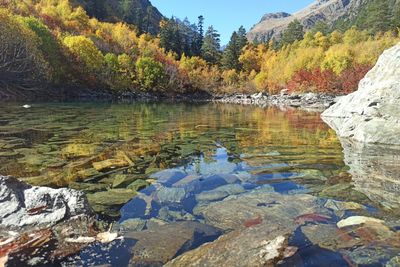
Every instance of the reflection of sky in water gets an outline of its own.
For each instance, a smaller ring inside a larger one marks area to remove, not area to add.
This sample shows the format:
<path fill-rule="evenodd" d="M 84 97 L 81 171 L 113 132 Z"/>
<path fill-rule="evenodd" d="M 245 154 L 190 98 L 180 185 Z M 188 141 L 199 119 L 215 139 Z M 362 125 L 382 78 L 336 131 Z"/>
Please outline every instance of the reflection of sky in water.
<path fill-rule="evenodd" d="M 285 164 L 279 164 L 265 165 L 257 167 L 250 167 L 245 162 L 233 163 L 229 161 L 229 154 L 226 148 L 219 147 L 212 158 L 212 162 L 206 161 L 203 156 L 193 160 L 190 164 L 177 168 L 164 170 L 154 174 L 150 177 L 157 179 L 157 184 L 149 187 L 141 191 L 142 196 L 138 196 L 122 207 L 121 212 L 122 216 L 120 222 L 133 218 L 140 218 L 147 219 L 158 215 L 158 211 L 164 206 L 174 210 L 178 210 L 182 209 L 187 212 L 191 213 L 196 205 L 199 204 L 196 200 L 195 196 L 203 192 L 209 192 L 229 184 L 239 184 L 243 187 L 245 191 L 254 189 L 258 187 L 267 186 L 277 192 L 286 194 L 301 193 L 305 193 L 306 189 L 302 186 L 291 181 L 290 178 L 296 176 L 302 176 L 297 173 L 286 172 L 270 174 L 263 174 L 255 175 L 248 171 L 261 168 L 269 169 L 275 167 L 288 166 Z M 146 214 L 146 203 L 144 195 L 150 197 L 154 196 L 160 187 L 177 188 L 183 188 L 186 193 L 185 198 L 178 203 L 158 203 L 152 200 L 152 212 Z M 193 177 L 192 181 L 185 183 L 180 183 L 189 177 Z M 266 181 L 270 181 L 279 180 L 268 185 Z"/>
<path fill-rule="evenodd" d="M 112 159 L 123 153 L 146 168 L 133 170 L 135 175 L 143 175 L 149 167 L 159 171 L 149 176 L 157 179 L 155 184 L 141 191 L 139 195 L 122 207 L 120 223 L 133 218 L 149 219 L 161 218 L 167 222 L 192 219 L 201 222 L 203 218 L 194 211 L 198 205 L 209 203 L 203 199 L 210 198 L 209 202 L 222 200 L 234 194 L 241 194 L 260 187 L 267 192 L 275 191 L 284 194 L 312 193 L 345 201 L 354 201 L 369 205 L 365 212 L 369 215 L 383 210 L 375 203 L 382 203 L 388 207 L 397 207 L 399 202 L 398 154 L 358 151 L 352 153 L 345 151 L 346 162 L 351 168 L 354 181 L 340 180 L 340 173 L 347 170 L 343 162 L 342 148 L 334 133 L 322 122 L 317 113 L 306 113 L 296 110 L 281 111 L 274 108 L 265 109 L 232 105 L 171 105 L 156 104 L 110 105 L 74 104 L 38 105 L 27 111 L 6 105 L 0 107 L 0 173 L 24 177 L 33 177 L 37 183 L 51 182 L 53 178 L 71 174 L 74 166 L 83 162 L 101 153 L 103 159 Z M 81 265 L 90 265 L 111 263 L 115 266 L 125 266 L 129 260 L 129 252 L 134 243 L 130 240 L 112 243 L 108 246 L 95 244 L 81 252 Z M 320 262 L 326 257 L 335 262 L 337 255 L 302 241 L 303 236 L 296 234 L 292 244 L 304 248 L 302 257 Z M 105 177 L 103 182 L 108 189 L 113 177 Z M 364 192 L 374 203 L 361 196 L 359 192 Z M 349 216 L 354 213 L 347 211 L 340 216 Z M 315 266 L 307 261 L 306 266 Z M 188 159 L 181 162 L 176 159 Z M 340 190 L 334 191 L 336 185 Z M 103 152 L 111 147 L 111 151 Z M 352 184 L 357 191 L 352 190 Z"/>

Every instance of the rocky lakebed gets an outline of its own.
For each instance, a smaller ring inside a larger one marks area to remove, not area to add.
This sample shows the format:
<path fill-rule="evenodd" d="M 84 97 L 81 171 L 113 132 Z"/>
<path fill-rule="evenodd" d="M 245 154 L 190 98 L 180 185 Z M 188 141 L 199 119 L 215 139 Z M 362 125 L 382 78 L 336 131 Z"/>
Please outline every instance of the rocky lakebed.
<path fill-rule="evenodd" d="M 361 83 L 359 92 L 334 100 L 328 97 L 321 102 L 326 110 L 321 116 L 320 111 L 298 109 L 296 105 L 237 105 L 218 102 L 210 103 L 143 103 L 121 104 L 99 103 L 35 103 L 24 109 L 20 103 L 0 105 L 0 175 L 0 265 L 9 266 L 313 266 L 400 266 L 400 149 L 398 141 L 398 105 L 400 86 L 388 77 L 400 77 L 399 46 L 384 53 L 376 66 Z M 313 103 L 316 95 L 291 96 L 283 92 L 285 100 Z M 272 98 L 261 93 L 257 97 Z"/>

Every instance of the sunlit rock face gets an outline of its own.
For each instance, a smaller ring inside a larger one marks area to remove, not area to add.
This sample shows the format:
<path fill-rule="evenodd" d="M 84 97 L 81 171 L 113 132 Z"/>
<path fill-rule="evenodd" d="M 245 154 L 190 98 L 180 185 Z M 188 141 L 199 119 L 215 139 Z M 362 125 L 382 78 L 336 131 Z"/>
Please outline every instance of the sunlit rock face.
<path fill-rule="evenodd" d="M 400 161 L 400 147 L 381 145 L 373 145 L 356 142 L 351 142 L 347 140 L 342 140 L 342 144 L 344 149 L 345 163 L 350 167 L 350 171 L 353 177 L 353 183 L 356 190 L 362 192 L 372 201 L 389 209 L 400 209 L 400 175 L 399 171 Z"/>
<path fill-rule="evenodd" d="M 266 41 L 273 38 L 280 39 L 281 35 L 287 28 L 289 24 L 295 20 L 299 20 L 307 31 L 312 28 L 319 22 L 324 22 L 328 24 L 331 24 L 341 18 L 352 18 L 359 8 L 361 6 L 366 3 L 366 0 L 317 0 L 305 8 L 295 13 L 291 14 L 283 12 L 265 14 L 260 21 L 251 28 L 247 36 L 250 41 L 258 40 L 259 41 Z"/>
<path fill-rule="evenodd" d="M 322 117 L 337 133 L 341 137 L 353 139 L 360 142 L 382 144 L 400 145 L 400 107 L 399 103 L 400 99 L 400 43 L 392 48 L 384 52 L 379 59 L 376 65 L 366 76 L 360 83 L 358 91 L 342 98 L 334 105 L 323 113 Z"/>

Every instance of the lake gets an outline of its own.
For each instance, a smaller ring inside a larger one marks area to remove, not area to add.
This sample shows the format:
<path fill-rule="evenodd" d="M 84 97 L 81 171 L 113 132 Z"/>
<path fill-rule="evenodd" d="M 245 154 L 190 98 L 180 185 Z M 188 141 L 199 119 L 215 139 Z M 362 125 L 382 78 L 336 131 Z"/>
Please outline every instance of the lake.
<path fill-rule="evenodd" d="M 65 266 L 88 266 L 108 264 L 115 266 L 158 266 L 166 262 L 217 238 L 235 231 L 241 233 L 255 227 L 263 227 L 263 231 L 278 224 L 288 238 L 287 245 L 294 250 L 290 256 L 276 264 L 282 266 L 382 266 L 400 255 L 399 193 L 400 189 L 398 151 L 385 148 L 360 147 L 337 138 L 335 132 L 321 120 L 319 113 L 287 108 L 245 106 L 213 103 L 141 103 L 121 104 L 99 103 L 37 103 L 27 110 L 20 104 L 2 104 L 0 108 L 0 174 L 14 176 L 31 184 L 57 188 L 67 187 L 84 191 L 92 207 L 100 219 L 112 223 L 112 229 L 126 238 L 106 245 L 96 243 L 82 249 L 78 254 L 58 260 L 57 264 Z M 341 227 L 344 219 L 378 217 L 380 222 L 358 224 L 347 220 L 348 227 Z M 14 263 L 25 262 L 23 257 Z"/>

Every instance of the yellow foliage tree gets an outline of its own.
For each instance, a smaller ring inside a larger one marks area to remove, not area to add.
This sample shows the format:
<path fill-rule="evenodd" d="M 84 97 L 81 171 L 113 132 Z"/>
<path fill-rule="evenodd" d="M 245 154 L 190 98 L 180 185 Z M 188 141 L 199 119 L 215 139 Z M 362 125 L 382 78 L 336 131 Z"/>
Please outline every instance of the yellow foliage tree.
<path fill-rule="evenodd" d="M 102 54 L 95 45 L 92 40 L 84 36 L 68 36 L 63 39 L 63 43 L 70 53 L 90 71 L 96 72 L 100 71 L 104 63 L 104 59 Z"/>

